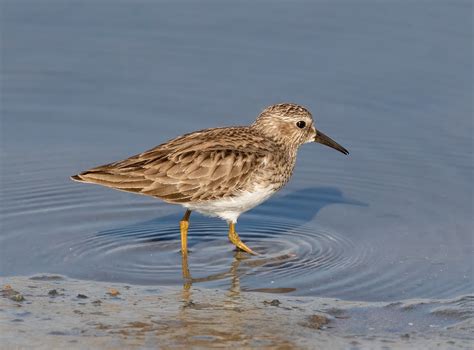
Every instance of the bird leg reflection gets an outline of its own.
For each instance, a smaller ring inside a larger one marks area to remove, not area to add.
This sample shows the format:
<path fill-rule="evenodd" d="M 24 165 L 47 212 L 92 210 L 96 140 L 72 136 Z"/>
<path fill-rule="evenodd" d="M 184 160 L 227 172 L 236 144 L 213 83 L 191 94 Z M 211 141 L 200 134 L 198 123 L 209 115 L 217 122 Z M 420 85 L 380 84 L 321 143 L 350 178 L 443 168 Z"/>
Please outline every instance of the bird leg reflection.
<path fill-rule="evenodd" d="M 182 268 L 184 283 L 178 301 L 182 306 L 174 317 L 172 322 L 178 321 L 180 330 L 176 337 L 176 344 L 183 344 L 185 349 L 196 347 L 196 338 L 204 336 L 215 336 L 218 341 L 213 341 L 207 344 L 215 344 L 222 347 L 222 342 L 234 344 L 239 339 L 246 339 L 248 334 L 246 317 L 254 319 L 261 316 L 243 316 L 242 312 L 259 313 L 259 308 L 253 310 L 244 304 L 241 296 L 240 275 L 246 272 L 239 269 L 240 264 L 250 258 L 247 253 L 239 250 L 234 253 L 234 258 L 228 270 L 223 272 L 210 275 L 200 278 L 192 278 L 188 265 L 188 259 L 186 255 L 182 255 Z M 205 282 L 214 280 L 225 280 L 231 282 L 227 293 L 210 291 L 211 298 L 206 291 L 201 291 L 191 288 L 193 282 Z M 206 321 L 202 320 L 205 314 Z M 201 310 L 197 313 L 193 310 Z"/>
<path fill-rule="evenodd" d="M 188 260 L 188 256 L 183 254 L 182 257 L 182 266 L 183 288 L 183 294 L 185 297 L 185 299 L 189 298 L 190 292 L 191 287 L 193 282 L 205 282 L 219 280 L 231 277 L 231 285 L 229 291 L 234 295 L 239 295 L 240 291 L 240 276 L 238 272 L 238 269 L 242 261 L 249 259 L 244 252 L 239 250 L 235 252 L 234 256 L 234 260 L 231 265 L 228 271 L 211 275 L 205 277 L 197 278 L 193 278 L 190 272 L 189 267 Z"/>
<path fill-rule="evenodd" d="M 192 285 L 192 277 L 190 273 L 187 254 L 182 254 L 182 266 L 183 286 L 183 295 L 184 299 L 190 298 L 189 297 L 189 292 Z"/>
<path fill-rule="evenodd" d="M 286 254 L 266 259 L 253 259 L 247 255 L 244 251 L 238 250 L 234 252 L 234 259 L 230 266 L 228 271 L 223 272 L 210 275 L 205 277 L 193 278 L 190 272 L 188 262 L 188 255 L 182 255 L 182 267 L 183 285 L 186 290 L 189 290 L 194 282 L 207 282 L 225 279 L 231 277 L 231 285 L 230 292 L 236 290 L 240 293 L 240 276 L 244 275 L 248 269 L 253 269 L 263 265 L 271 263 L 276 264 L 283 264 L 289 259 L 293 259 L 294 255 L 290 254 Z"/>

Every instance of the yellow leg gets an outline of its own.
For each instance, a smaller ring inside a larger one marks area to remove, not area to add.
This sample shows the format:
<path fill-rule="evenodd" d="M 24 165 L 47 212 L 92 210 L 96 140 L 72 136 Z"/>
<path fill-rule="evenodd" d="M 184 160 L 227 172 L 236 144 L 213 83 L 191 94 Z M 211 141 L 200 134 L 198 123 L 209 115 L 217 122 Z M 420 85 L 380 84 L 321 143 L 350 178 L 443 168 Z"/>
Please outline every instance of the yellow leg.
<path fill-rule="evenodd" d="M 187 236 L 189 224 L 189 219 L 191 212 L 190 210 L 187 210 L 182 219 L 180 222 L 181 242 L 181 250 L 182 254 L 186 256 L 187 254 Z"/>
<path fill-rule="evenodd" d="M 255 252 L 246 245 L 241 241 L 239 236 L 235 230 L 235 224 L 230 222 L 229 227 L 229 232 L 228 237 L 229 235 L 229 240 L 238 248 L 248 253 L 253 255 L 257 255 L 257 253 Z"/>

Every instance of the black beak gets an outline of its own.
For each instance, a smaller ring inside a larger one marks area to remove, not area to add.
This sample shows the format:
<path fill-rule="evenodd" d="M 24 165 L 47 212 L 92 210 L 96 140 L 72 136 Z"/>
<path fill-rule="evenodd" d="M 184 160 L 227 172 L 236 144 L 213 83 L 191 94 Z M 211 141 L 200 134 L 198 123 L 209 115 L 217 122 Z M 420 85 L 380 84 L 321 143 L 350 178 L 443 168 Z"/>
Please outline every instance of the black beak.
<path fill-rule="evenodd" d="M 346 155 L 349 154 L 348 150 L 346 149 L 326 135 L 320 131 L 318 130 L 316 133 L 316 138 L 315 136 L 314 142 L 320 143 L 322 144 L 330 147 L 337 150 Z"/>

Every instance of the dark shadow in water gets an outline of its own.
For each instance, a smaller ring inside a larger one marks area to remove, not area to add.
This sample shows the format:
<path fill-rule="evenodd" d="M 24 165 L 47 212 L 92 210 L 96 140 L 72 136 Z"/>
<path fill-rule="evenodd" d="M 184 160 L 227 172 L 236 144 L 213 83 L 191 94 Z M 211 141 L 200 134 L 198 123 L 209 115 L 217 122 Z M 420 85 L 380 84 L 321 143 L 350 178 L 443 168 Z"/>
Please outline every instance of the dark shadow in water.
<path fill-rule="evenodd" d="M 361 206 L 368 206 L 367 204 L 350 198 L 345 197 L 339 189 L 332 187 L 311 187 L 294 191 L 281 196 L 277 196 L 271 199 L 259 206 L 249 212 L 249 215 L 256 216 L 268 216 L 281 217 L 284 213 L 285 219 L 297 220 L 299 224 L 305 223 L 311 220 L 318 214 L 320 210 L 327 206 L 334 204 L 343 204 Z"/>
<path fill-rule="evenodd" d="M 244 228 L 248 225 L 254 225 L 263 218 L 275 221 L 281 220 L 295 222 L 295 228 L 312 220 L 322 208 L 334 204 L 342 204 L 360 206 L 368 206 L 368 204 L 349 198 L 345 197 L 339 189 L 332 187 L 312 187 L 294 191 L 285 195 L 277 196 L 265 202 L 259 206 L 244 214 L 239 222 L 238 227 Z M 129 237 L 135 239 L 142 239 L 146 242 L 167 241 L 179 239 L 179 222 L 182 217 L 183 213 L 177 213 L 130 225 L 98 232 L 96 236 L 115 236 L 123 238 Z M 209 240 L 209 238 L 199 237 L 201 234 L 193 234 L 192 222 L 196 215 L 195 213 L 191 218 L 190 223 L 189 245 L 192 246 L 196 239 L 203 240 Z M 176 227 L 175 234 L 160 231 L 160 227 Z M 223 236 L 227 231 L 226 224 L 221 221 Z M 217 220 L 214 218 L 209 218 L 209 220 Z"/>

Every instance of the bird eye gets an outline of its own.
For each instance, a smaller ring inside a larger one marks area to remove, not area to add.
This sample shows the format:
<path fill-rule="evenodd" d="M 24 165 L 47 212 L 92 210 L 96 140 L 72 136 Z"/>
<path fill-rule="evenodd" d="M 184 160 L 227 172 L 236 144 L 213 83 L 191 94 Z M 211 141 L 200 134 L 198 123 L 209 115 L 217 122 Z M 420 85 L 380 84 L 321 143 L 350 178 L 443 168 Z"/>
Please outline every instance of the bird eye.
<path fill-rule="evenodd" d="M 306 125 L 305 121 L 298 121 L 296 124 L 298 128 L 302 128 L 301 129 L 305 127 Z"/>

